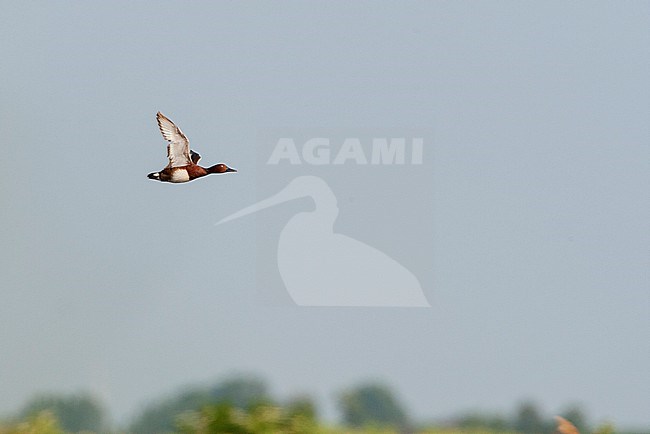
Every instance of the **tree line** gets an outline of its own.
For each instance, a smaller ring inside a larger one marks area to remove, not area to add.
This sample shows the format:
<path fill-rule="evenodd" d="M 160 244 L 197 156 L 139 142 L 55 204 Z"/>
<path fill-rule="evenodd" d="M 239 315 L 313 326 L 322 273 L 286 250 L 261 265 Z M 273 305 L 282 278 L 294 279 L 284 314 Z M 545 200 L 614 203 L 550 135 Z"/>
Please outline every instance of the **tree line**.
<path fill-rule="evenodd" d="M 452 434 L 456 433 L 497 434 L 545 434 L 557 432 L 556 421 L 549 415 L 544 414 L 536 404 L 529 401 L 519 403 L 511 414 L 504 415 L 470 412 L 429 423 L 413 420 L 394 391 L 384 384 L 374 382 L 356 385 L 340 393 L 337 399 L 341 422 L 333 426 L 320 420 L 315 402 L 308 396 L 299 396 L 286 400 L 274 398 L 263 380 L 250 376 L 239 376 L 226 379 L 210 386 L 190 387 L 150 404 L 141 411 L 127 427 L 112 427 L 103 404 L 89 394 L 55 395 L 42 395 L 31 400 L 16 414 L 0 422 L 0 434 L 19 434 L 23 433 L 56 434 L 75 432 L 124 432 L 140 434 L 178 433 L 195 434 L 230 433 L 317 433 L 332 434 L 356 432 Z M 579 433 L 609 434 L 614 432 L 612 427 L 606 424 L 594 428 L 579 407 L 573 406 L 562 412 L 562 416 L 572 422 Z"/>

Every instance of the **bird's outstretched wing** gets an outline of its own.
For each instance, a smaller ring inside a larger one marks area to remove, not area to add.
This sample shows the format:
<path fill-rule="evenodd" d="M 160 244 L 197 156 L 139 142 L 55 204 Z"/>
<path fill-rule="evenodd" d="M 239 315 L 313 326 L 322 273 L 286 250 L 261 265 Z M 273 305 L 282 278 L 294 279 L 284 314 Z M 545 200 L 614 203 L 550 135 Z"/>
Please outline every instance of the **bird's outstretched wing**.
<path fill-rule="evenodd" d="M 169 162 L 168 167 L 183 167 L 191 164 L 189 145 L 189 141 L 180 129 L 168 118 L 158 111 L 157 116 L 157 121 L 161 132 L 165 140 L 169 142 L 168 149 L 167 147 Z"/>

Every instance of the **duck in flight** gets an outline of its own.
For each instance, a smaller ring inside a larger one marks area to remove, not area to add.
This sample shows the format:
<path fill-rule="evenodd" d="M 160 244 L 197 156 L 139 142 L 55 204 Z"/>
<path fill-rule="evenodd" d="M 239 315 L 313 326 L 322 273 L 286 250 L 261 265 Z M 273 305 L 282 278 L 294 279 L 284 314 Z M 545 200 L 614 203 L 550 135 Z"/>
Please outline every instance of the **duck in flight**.
<path fill-rule="evenodd" d="M 148 174 L 148 179 L 158 180 L 163 182 L 182 183 L 210 174 L 218 174 L 237 171 L 222 163 L 206 168 L 202 167 L 197 164 L 201 156 L 189 148 L 189 141 L 180 129 L 171 120 L 158 111 L 157 116 L 157 121 L 161 132 L 165 140 L 169 142 L 167 149 L 167 154 L 169 161 L 168 165 L 161 171 Z"/>

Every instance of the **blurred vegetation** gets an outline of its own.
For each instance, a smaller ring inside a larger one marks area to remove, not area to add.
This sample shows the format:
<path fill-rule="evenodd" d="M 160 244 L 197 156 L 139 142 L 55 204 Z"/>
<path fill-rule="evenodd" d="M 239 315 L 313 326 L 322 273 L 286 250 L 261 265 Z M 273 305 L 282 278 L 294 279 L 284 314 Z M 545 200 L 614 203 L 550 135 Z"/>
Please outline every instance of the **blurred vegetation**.
<path fill-rule="evenodd" d="M 199 387 L 187 389 L 179 394 L 163 400 L 148 407 L 140 414 L 132 424 L 129 431 L 140 434 L 154 434 L 172 432 L 177 428 L 177 417 L 185 412 L 194 411 L 217 404 L 227 404 L 237 409 L 245 409 L 257 404 L 271 401 L 267 386 L 260 378 L 248 376 L 239 376 L 220 383 L 212 387 L 205 388 Z"/>
<path fill-rule="evenodd" d="M 268 404 L 255 405 L 246 411 L 228 404 L 218 404 L 205 407 L 198 411 L 187 412 L 179 417 L 176 424 L 180 433 L 189 434 L 228 433 L 236 434 L 257 433 L 268 433 L 305 434 L 318 432 L 319 428 L 314 418 L 309 414 L 304 414 L 300 412 L 295 412 L 290 409 Z"/>
<path fill-rule="evenodd" d="M 338 401 L 342 424 L 335 426 L 320 422 L 315 402 L 308 396 L 299 396 L 282 403 L 272 397 L 265 383 L 257 377 L 239 376 L 218 383 L 210 387 L 189 388 L 146 407 L 126 429 L 111 430 L 103 406 L 89 395 L 44 395 L 32 399 L 13 417 L 0 422 L 0 434 L 38 434 L 101 433 L 114 432 L 144 434 L 151 433 L 209 434 L 226 433 L 269 434 L 274 433 L 297 434 L 342 434 L 346 433 L 399 434 L 407 433 L 432 434 L 556 434 L 556 422 L 531 401 L 522 401 L 510 415 L 501 415 L 470 412 L 437 423 L 423 424 L 412 420 L 392 389 L 381 383 L 368 383 L 349 388 L 340 394 Z M 617 432 L 611 424 L 603 424 L 591 430 L 586 416 L 579 406 L 573 405 L 560 414 L 568 420 L 583 434 L 613 434 Z M 650 434 L 647 430 L 626 434 Z"/>
<path fill-rule="evenodd" d="M 379 384 L 365 384 L 349 390 L 343 393 L 339 400 L 339 405 L 343 418 L 343 422 L 347 425 L 353 427 L 365 427 L 374 425 L 379 426 L 388 426 L 393 427 L 399 430 L 406 430 L 408 426 L 408 421 L 405 410 L 397 401 L 392 391 L 386 386 Z"/>
<path fill-rule="evenodd" d="M 14 426 L 10 432 L 35 432 L 39 433 L 78 432 L 101 432 L 108 428 L 108 421 L 102 405 L 94 398 L 88 394 L 58 395 L 39 395 L 27 403 L 15 418 L 23 422 Z M 1 428 L 0 433 L 4 434 Z"/>
<path fill-rule="evenodd" d="M 17 423 L 6 425 L 0 424 L 0 434 L 63 434 L 65 433 L 60 426 L 56 416 L 50 411 L 46 410 L 34 415 L 32 415 Z"/>

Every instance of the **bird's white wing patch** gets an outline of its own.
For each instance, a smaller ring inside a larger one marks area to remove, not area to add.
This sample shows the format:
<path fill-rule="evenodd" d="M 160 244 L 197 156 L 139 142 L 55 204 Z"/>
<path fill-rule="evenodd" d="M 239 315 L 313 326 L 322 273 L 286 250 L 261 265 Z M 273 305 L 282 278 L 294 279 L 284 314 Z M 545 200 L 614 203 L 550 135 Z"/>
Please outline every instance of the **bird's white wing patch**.
<path fill-rule="evenodd" d="M 191 164 L 191 161 L 189 152 L 189 141 L 180 129 L 169 119 L 158 111 L 157 116 L 157 121 L 161 132 L 165 140 L 169 141 L 168 150 L 168 154 L 169 162 L 168 167 L 183 167 Z"/>

